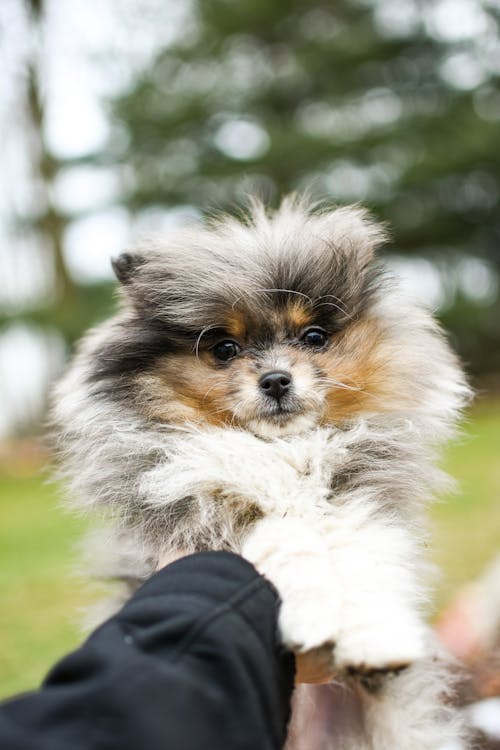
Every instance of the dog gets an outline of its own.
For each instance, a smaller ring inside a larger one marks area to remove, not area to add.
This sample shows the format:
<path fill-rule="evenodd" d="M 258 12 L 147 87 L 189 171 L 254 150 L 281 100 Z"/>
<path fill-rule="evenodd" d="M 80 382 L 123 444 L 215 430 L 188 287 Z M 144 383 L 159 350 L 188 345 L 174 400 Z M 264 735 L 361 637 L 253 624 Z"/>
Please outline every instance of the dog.
<path fill-rule="evenodd" d="M 88 546 L 104 577 L 122 581 L 122 600 L 154 571 L 161 555 L 228 549 L 242 554 L 275 585 L 282 599 L 279 622 L 283 643 L 296 653 L 328 648 L 337 678 L 324 703 L 339 701 L 339 690 L 354 705 L 355 719 L 330 727 L 315 744 L 342 750 L 435 750 L 460 731 L 447 699 L 449 680 L 421 611 L 426 600 L 425 506 L 448 481 L 436 465 L 441 445 L 454 434 L 458 417 L 471 395 L 460 366 L 434 318 L 403 290 L 374 254 L 386 240 L 386 230 L 359 206 L 321 208 L 292 195 L 271 212 L 255 199 L 241 216 L 219 216 L 199 226 L 148 239 L 112 262 L 120 287 L 121 311 L 86 336 L 54 396 L 59 449 L 71 499 L 79 509 L 101 509 L 105 531 Z M 299 690 L 288 747 L 315 747 L 299 717 L 310 713 L 315 688 Z"/>

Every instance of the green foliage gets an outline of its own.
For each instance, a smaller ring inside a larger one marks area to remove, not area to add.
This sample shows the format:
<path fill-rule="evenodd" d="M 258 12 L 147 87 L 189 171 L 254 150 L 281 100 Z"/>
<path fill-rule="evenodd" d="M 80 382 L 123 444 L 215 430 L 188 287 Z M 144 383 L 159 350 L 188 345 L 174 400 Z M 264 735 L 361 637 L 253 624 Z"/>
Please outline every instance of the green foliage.
<path fill-rule="evenodd" d="M 500 269 L 500 151 L 497 146 L 500 115 L 500 87 L 492 56 L 499 43 L 498 10 L 491 4 L 483 6 L 489 25 L 488 35 L 475 40 L 466 36 L 451 43 L 428 31 L 431 4 L 421 4 L 421 16 L 406 25 L 387 24 L 382 2 L 299 0 L 256 1 L 199 0 L 194 6 L 193 17 L 177 44 L 164 49 L 127 94 L 116 101 L 114 111 L 130 138 L 125 157 L 132 170 L 126 201 L 134 211 L 155 205 L 170 207 L 188 204 L 204 210 L 233 209 L 246 192 L 259 192 L 271 203 L 287 192 L 304 189 L 331 201 L 363 200 L 394 228 L 393 250 L 444 259 L 451 264 L 464 253 L 486 258 L 493 268 Z M 500 308 L 493 309 L 494 328 L 482 329 L 482 315 L 476 316 L 475 337 L 462 336 L 460 313 L 453 308 L 446 313 L 461 353 L 478 372 L 498 367 L 489 361 L 489 336 L 500 339 Z M 483 69 L 477 87 L 466 80 L 478 67 Z"/>
<path fill-rule="evenodd" d="M 77 286 L 72 294 L 61 299 L 49 300 L 45 305 L 18 312 L 14 315 L 0 312 L 0 334 L 2 329 L 12 323 L 13 318 L 34 328 L 41 328 L 56 329 L 63 337 L 66 343 L 71 346 L 83 334 L 81 333 L 111 314 L 115 308 L 114 298 L 115 286 L 114 282 L 102 282 Z"/>
<path fill-rule="evenodd" d="M 498 460 L 498 447 L 500 443 L 500 402 L 483 401 L 474 411 L 472 417 L 465 427 L 463 436 L 448 451 L 445 464 L 447 471 L 458 480 L 457 494 L 434 506 L 432 514 L 434 542 L 432 546 L 432 556 L 444 573 L 439 588 L 439 601 L 445 602 L 457 587 L 480 573 L 489 560 L 500 553 L 500 504 L 498 500 L 498 489 L 500 485 L 500 464 Z"/>

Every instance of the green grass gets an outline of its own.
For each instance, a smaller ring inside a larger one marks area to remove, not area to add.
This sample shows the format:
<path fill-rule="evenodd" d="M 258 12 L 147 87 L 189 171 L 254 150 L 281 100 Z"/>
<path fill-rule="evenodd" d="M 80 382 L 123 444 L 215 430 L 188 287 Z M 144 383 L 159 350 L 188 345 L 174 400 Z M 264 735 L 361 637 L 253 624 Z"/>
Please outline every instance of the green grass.
<path fill-rule="evenodd" d="M 0 697 L 36 686 L 52 663 L 75 645 L 80 639 L 77 626 L 78 610 L 90 597 L 85 585 L 71 573 L 75 558 L 73 547 L 81 532 L 82 523 L 62 513 L 57 506 L 56 490 L 38 475 L 18 478 L 1 477 L 0 483 Z"/>
<path fill-rule="evenodd" d="M 436 504 L 432 510 L 433 532 L 433 542 L 431 556 L 443 571 L 438 600 L 442 602 L 449 598 L 458 585 L 478 575 L 489 560 L 496 554 L 500 554 L 500 402 L 484 402 L 475 409 L 465 428 L 465 435 L 448 449 L 444 468 L 459 481 L 459 491 L 444 502 Z"/>
<path fill-rule="evenodd" d="M 39 476 L 8 477 L 0 475 L 0 659 L 0 697 L 37 686 L 52 663 L 81 641 L 77 623 L 80 609 L 93 597 L 89 588 L 72 574 L 75 558 L 74 547 L 83 530 L 83 522 L 65 514 L 58 508 L 56 488 Z M 500 443 L 500 403 L 485 403 L 474 411 L 463 438 L 449 449 L 446 459 L 446 467 L 460 482 L 460 493 L 433 507 L 432 515 L 434 535 L 431 556 L 443 570 L 437 598 L 442 604 L 464 582 L 477 575 L 492 556 L 500 550 L 500 463 L 498 454 Z"/>

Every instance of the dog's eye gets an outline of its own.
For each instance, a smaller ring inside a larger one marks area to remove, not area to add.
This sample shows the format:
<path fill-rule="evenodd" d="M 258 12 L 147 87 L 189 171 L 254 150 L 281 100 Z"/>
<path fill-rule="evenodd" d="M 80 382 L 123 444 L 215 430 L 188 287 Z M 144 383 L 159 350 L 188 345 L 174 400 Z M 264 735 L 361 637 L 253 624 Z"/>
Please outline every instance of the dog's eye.
<path fill-rule="evenodd" d="M 231 340 L 225 340 L 216 344 L 213 349 L 213 353 L 216 359 L 220 361 L 225 362 L 237 356 L 241 349 L 240 345 L 236 342 Z"/>
<path fill-rule="evenodd" d="M 304 332 L 301 338 L 302 342 L 308 346 L 318 349 L 323 347 L 327 344 L 328 340 L 328 335 L 323 329 L 319 328 L 310 328 Z"/>

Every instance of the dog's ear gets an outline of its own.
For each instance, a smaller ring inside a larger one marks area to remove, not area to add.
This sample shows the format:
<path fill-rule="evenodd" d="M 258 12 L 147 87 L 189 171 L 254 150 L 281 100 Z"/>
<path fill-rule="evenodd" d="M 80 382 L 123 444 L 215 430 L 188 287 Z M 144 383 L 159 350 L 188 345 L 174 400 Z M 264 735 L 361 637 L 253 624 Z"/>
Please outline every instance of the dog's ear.
<path fill-rule="evenodd" d="M 356 205 L 337 208 L 326 212 L 321 218 L 325 228 L 325 236 L 327 236 L 332 248 L 338 248 L 349 258 L 363 267 L 370 263 L 378 248 L 388 240 L 389 234 L 385 225 L 375 220 L 367 210 Z"/>
<path fill-rule="evenodd" d="M 149 311 L 154 311 L 157 315 L 160 309 L 167 308 L 171 297 L 175 296 L 167 253 L 158 251 L 150 247 L 140 247 L 122 253 L 111 261 L 113 270 L 120 284 L 120 299 L 127 305 L 145 314 Z"/>
<path fill-rule="evenodd" d="M 111 260 L 111 264 L 114 272 L 119 282 L 124 285 L 128 285 L 132 281 L 137 269 L 144 263 L 144 258 L 135 253 L 124 252 L 117 257 Z"/>

